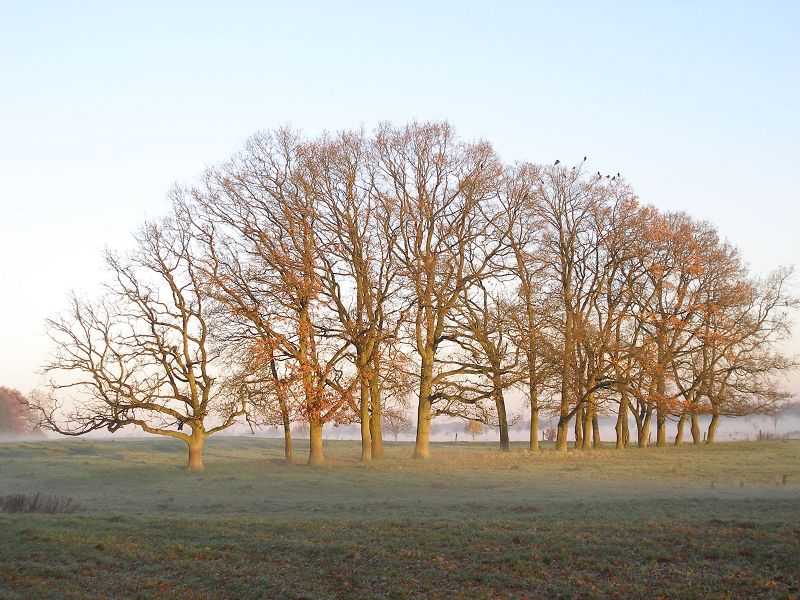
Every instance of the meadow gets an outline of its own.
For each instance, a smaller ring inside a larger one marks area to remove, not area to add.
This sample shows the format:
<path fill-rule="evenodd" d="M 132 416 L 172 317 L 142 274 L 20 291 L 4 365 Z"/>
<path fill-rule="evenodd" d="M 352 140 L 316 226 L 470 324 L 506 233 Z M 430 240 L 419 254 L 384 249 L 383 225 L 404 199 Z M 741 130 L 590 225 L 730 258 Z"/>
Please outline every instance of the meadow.
<path fill-rule="evenodd" d="M 0 443 L 0 495 L 36 494 L 71 497 L 80 510 L 67 514 L 0 513 L 0 598 L 571 598 L 575 597 L 704 598 L 788 598 L 800 595 L 800 442 L 738 442 L 699 447 L 663 448 L 528 453 L 521 443 L 504 456 L 490 443 L 433 444 L 431 461 L 412 461 L 410 443 L 387 443 L 387 459 L 367 466 L 358 463 L 359 442 L 325 440 L 326 464 L 320 467 L 282 466 L 282 441 L 259 438 L 218 438 L 207 441 L 204 473 L 185 472 L 185 447 L 173 440 L 122 439 Z M 296 455 L 303 455 L 302 440 L 297 440 Z"/>

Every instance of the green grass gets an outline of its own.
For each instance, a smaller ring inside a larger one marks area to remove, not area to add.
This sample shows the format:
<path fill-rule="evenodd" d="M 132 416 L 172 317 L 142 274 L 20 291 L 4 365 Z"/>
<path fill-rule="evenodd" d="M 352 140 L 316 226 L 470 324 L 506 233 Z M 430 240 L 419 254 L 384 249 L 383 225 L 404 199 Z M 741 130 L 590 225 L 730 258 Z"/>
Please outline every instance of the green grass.
<path fill-rule="evenodd" d="M 534 598 L 610 597 L 795 598 L 800 590 L 800 442 L 760 442 L 660 449 L 528 454 L 521 445 L 505 456 L 488 444 L 434 444 L 430 462 L 411 461 L 409 444 L 388 444 L 388 459 L 369 467 L 358 464 L 358 443 L 326 440 L 327 465 L 317 468 L 280 466 L 281 442 L 249 438 L 219 438 L 208 441 L 203 474 L 184 472 L 185 448 L 169 440 L 130 440 L 0 444 L 0 494 L 70 495 L 84 510 L 70 515 L 0 514 L 0 598 Z"/>

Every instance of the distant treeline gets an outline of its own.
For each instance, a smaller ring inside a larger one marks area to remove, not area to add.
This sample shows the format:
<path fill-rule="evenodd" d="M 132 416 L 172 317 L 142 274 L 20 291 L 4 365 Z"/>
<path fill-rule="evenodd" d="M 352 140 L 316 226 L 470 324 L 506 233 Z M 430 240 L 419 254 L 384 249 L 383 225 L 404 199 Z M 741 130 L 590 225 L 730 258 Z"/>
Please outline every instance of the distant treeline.
<path fill-rule="evenodd" d="M 35 418 L 26 405 L 26 398 L 18 390 L 0 386 L 0 438 L 6 439 L 19 437 L 42 436 L 42 432 L 35 428 Z"/>
<path fill-rule="evenodd" d="M 721 237 L 712 224 L 640 203 L 624 176 L 590 171 L 586 164 L 502 163 L 489 142 L 461 140 L 447 123 L 382 124 L 374 133 L 346 131 L 309 138 L 287 128 L 256 135 L 228 162 L 209 168 L 195 185 L 174 188 L 172 214 L 140 228 L 135 252 L 105 256 L 112 275 L 103 298 L 72 297 L 69 312 L 48 322 L 57 350 L 46 368 L 55 385 L 32 400 L 44 426 L 71 435 L 132 425 L 188 443 L 190 468 L 201 468 L 203 439 L 238 422 L 283 427 L 287 460 L 292 461 L 292 423 L 308 426 L 311 464 L 323 462 L 322 433 L 325 424 L 359 422 L 364 462 L 382 457 L 383 427 L 396 434 L 409 425 L 405 410 L 412 404 L 416 414 L 415 457 L 428 458 L 431 419 L 443 414 L 499 427 L 501 449 L 509 449 L 506 392 L 517 388 L 526 394 L 530 411 L 530 449 L 538 449 L 541 412 L 556 418 L 556 449 L 567 450 L 567 433 L 572 427 L 577 449 L 600 444 L 599 415 L 617 415 L 616 446 L 647 445 L 653 427 L 657 445 L 667 445 L 667 422 L 677 423 L 676 445 L 682 443 L 686 425 L 695 443 L 701 442 L 698 415 L 712 415 L 705 437 L 712 444 L 720 417 L 775 410 L 787 397 L 778 380 L 795 363 L 777 349 L 790 334 L 790 313 L 797 301 L 787 293 L 788 268 L 760 277 L 751 275 L 737 248 Z M 631 415 L 637 431 L 627 431 Z"/>

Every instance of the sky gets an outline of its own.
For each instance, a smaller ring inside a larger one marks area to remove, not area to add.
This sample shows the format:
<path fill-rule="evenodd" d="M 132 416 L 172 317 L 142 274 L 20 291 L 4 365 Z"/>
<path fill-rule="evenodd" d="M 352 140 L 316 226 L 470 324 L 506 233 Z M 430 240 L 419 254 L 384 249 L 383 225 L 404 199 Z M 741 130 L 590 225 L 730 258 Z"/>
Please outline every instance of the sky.
<path fill-rule="evenodd" d="M 256 131 L 289 124 L 310 134 L 345 128 L 372 129 L 381 121 L 448 119 L 465 139 L 488 138 L 505 160 L 576 163 L 588 155 L 588 170 L 624 174 L 644 202 L 711 221 L 737 246 L 756 273 L 800 261 L 800 2 L 232 2 L 0 2 L 0 384 L 27 392 L 41 383 L 37 372 L 51 350 L 44 320 L 64 309 L 69 289 L 92 292 L 104 278 L 101 256 L 103 248 L 125 249 L 140 222 L 166 212 L 170 186 L 193 181 L 206 166 L 228 158 Z M 800 327 L 788 350 L 800 353 Z M 800 376 L 790 385 L 800 392 Z"/>

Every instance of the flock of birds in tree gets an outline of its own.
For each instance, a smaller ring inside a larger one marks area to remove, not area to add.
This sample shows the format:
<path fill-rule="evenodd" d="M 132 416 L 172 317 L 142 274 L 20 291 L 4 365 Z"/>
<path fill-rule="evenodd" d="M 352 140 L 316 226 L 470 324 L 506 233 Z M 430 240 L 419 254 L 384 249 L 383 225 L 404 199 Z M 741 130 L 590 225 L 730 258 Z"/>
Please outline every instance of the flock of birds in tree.
<path fill-rule="evenodd" d="M 617 178 L 621 178 L 620 172 L 615 175 L 617 176 L 605 175 L 606 180 L 610 177 L 611 181 L 615 181 Z M 558 166 L 559 165 L 561 161 L 557 159 L 554 164 L 554 166 Z M 603 177 L 599 170 L 597 173 L 598 178 L 602 178 Z M 585 155 L 582 162 L 586 162 L 587 158 Z M 574 165 L 572 168 L 574 171 L 576 168 Z"/>

